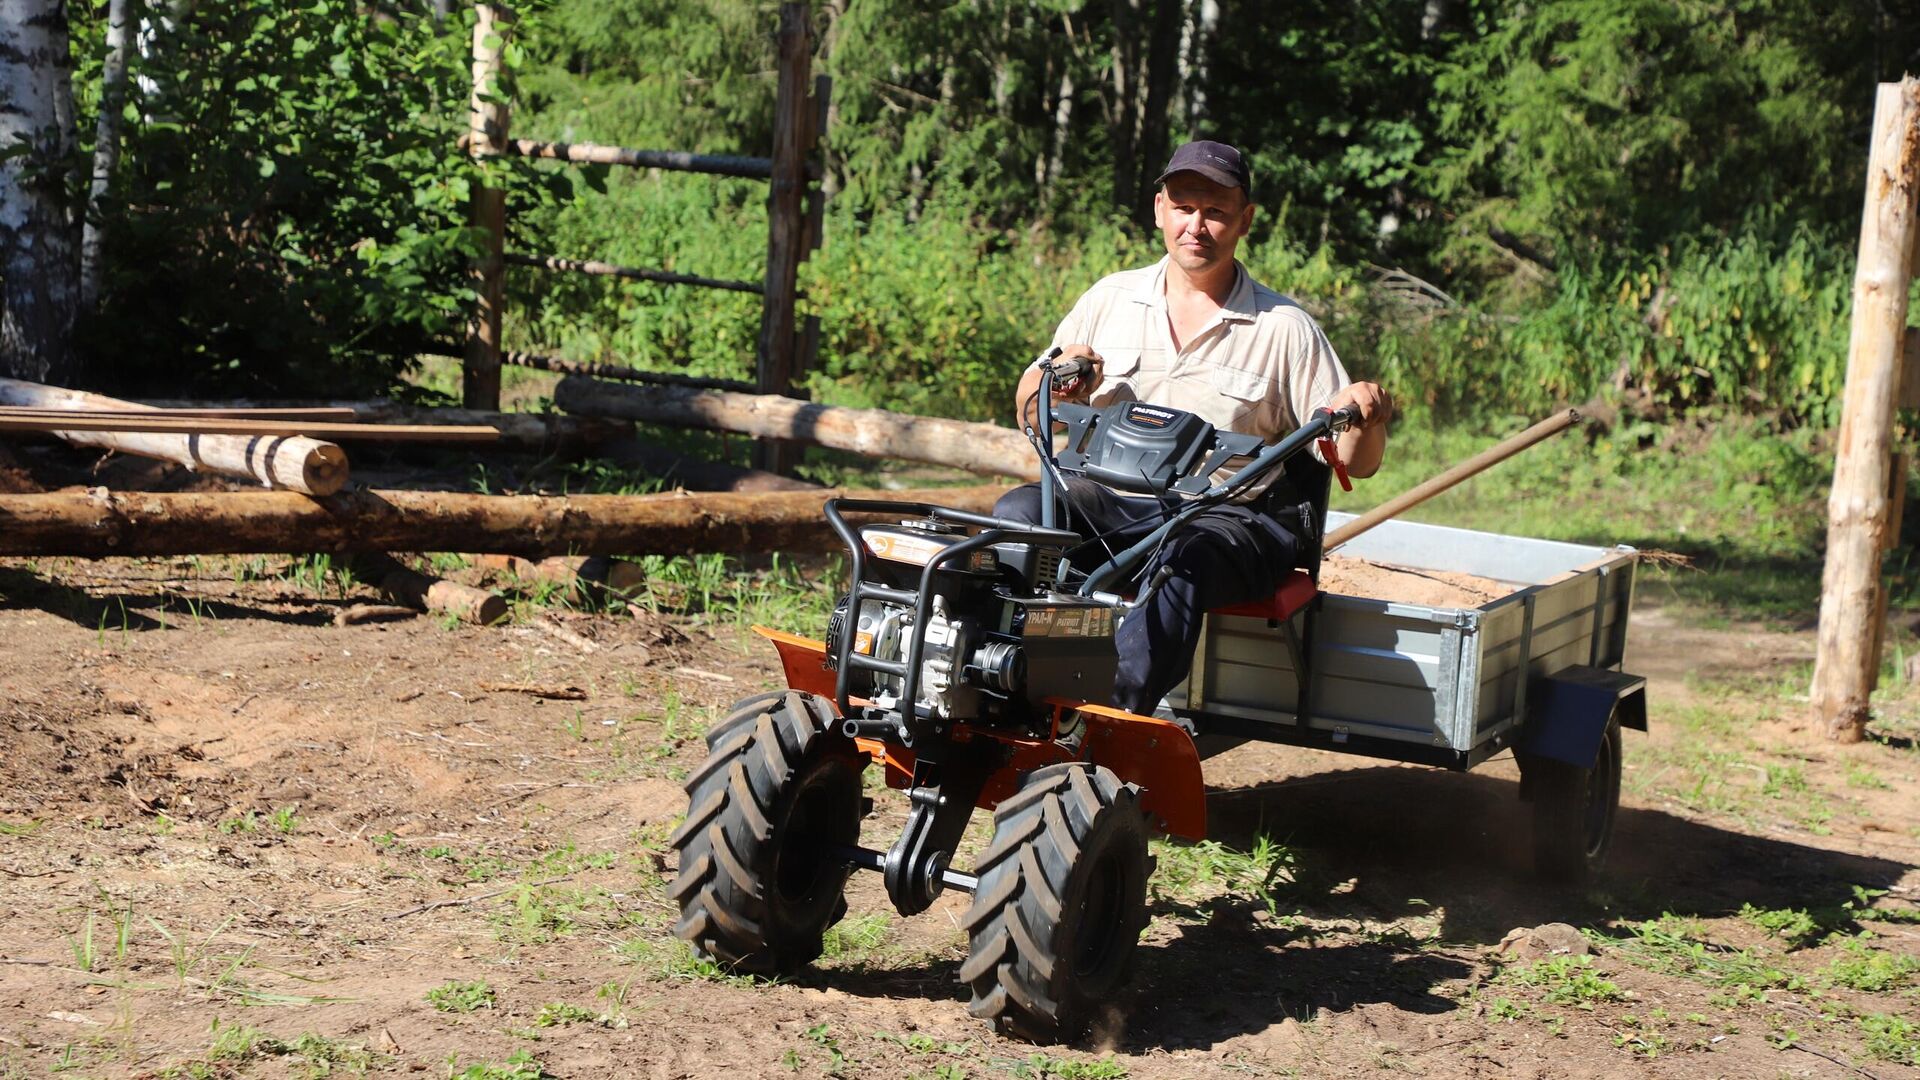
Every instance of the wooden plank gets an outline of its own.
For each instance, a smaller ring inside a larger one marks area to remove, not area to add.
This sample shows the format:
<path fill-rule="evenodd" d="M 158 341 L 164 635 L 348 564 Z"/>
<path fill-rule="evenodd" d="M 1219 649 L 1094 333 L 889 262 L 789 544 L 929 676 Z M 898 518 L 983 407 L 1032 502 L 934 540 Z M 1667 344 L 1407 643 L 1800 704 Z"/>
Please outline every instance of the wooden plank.
<path fill-rule="evenodd" d="M 1880 610 L 1881 558 L 1891 505 L 1888 496 L 1895 402 L 1901 387 L 1900 365 L 1906 344 L 1907 303 L 1916 241 L 1916 193 L 1920 193 L 1920 78 L 1880 85 L 1877 97 L 1853 299 L 1849 357 L 1829 515 L 1827 554 L 1822 584 L 1817 658 L 1809 706 L 1814 720 L 1834 741 L 1860 742 L 1870 715 L 1869 697 L 1879 664 L 1875 618 Z"/>
<path fill-rule="evenodd" d="M 249 435 L 253 436 L 325 438 L 348 440 L 473 443 L 498 441 L 499 433 L 491 427 L 438 425 L 398 425 L 205 418 L 180 418 L 131 413 L 109 416 L 77 416 L 51 415 L 31 417 L 0 416 L 0 432 L 46 433 L 69 432 L 166 433 L 193 435 Z"/>
<path fill-rule="evenodd" d="M 306 420 L 340 422 L 354 422 L 358 416 L 352 407 L 258 408 L 209 407 L 205 408 L 162 408 L 157 411 L 163 416 L 181 418 L 216 418 L 272 420 Z M 93 408 L 89 409 L 0 405 L 0 416 L 64 416 L 121 417 L 129 414 L 146 415 L 147 411 L 131 408 Z"/>

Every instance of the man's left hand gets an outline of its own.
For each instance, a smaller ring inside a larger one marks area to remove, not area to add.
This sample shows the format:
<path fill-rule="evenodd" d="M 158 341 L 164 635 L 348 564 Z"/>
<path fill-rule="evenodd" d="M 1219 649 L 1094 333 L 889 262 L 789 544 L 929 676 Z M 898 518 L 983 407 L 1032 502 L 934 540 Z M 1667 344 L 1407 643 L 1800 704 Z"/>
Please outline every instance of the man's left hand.
<path fill-rule="evenodd" d="M 1388 423 L 1395 413 L 1391 397 L 1383 387 L 1373 382 L 1356 382 L 1344 387 L 1329 400 L 1328 407 L 1335 410 L 1352 405 L 1359 414 L 1359 429 L 1369 429 Z"/>

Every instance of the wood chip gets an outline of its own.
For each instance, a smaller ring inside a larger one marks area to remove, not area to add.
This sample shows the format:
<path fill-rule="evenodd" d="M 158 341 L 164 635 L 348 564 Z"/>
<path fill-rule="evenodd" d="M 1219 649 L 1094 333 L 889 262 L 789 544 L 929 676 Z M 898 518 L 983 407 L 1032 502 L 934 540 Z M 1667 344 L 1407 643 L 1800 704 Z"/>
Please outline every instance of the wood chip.
<path fill-rule="evenodd" d="M 592 654 L 599 651 L 600 646 L 592 641 L 567 628 L 549 620 L 542 619 L 534 622 L 535 626 L 554 637 L 586 654 Z"/>
<path fill-rule="evenodd" d="M 585 700 L 588 695 L 584 689 L 574 686 L 559 686 L 513 683 L 483 682 L 479 684 L 482 691 L 520 693 L 536 697 L 560 700 Z"/>
<path fill-rule="evenodd" d="M 675 673 L 709 681 L 724 683 L 732 683 L 736 680 L 731 676 L 683 666 L 675 669 Z"/>

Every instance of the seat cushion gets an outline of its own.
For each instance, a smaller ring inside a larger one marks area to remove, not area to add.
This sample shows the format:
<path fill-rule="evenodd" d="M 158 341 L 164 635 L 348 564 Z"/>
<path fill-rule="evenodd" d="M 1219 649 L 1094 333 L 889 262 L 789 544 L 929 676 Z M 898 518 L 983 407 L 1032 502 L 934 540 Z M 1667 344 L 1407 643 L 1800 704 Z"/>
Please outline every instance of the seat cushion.
<path fill-rule="evenodd" d="M 1317 594 L 1317 589 L 1310 575 L 1304 570 L 1296 569 L 1270 598 L 1213 609 L 1214 614 L 1261 618 L 1284 622 L 1309 603 Z"/>

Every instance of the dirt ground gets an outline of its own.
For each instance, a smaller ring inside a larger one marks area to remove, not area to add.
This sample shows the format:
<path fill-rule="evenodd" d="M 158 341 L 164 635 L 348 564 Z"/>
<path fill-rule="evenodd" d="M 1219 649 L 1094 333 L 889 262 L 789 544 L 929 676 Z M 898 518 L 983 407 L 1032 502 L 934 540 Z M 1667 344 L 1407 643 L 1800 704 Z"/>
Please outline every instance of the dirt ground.
<path fill-rule="evenodd" d="M 1208 762 L 1213 843 L 1156 846 L 1161 868 L 1132 987 L 1087 1044 L 1038 1047 L 997 1038 L 965 1014 L 958 894 L 911 920 L 893 915 L 876 875 L 859 874 L 819 969 L 787 983 L 751 982 L 695 962 L 671 938 L 669 834 L 685 805 L 678 782 L 706 753 L 701 733 L 733 701 L 777 684 L 773 654 L 731 620 L 626 609 L 612 615 L 521 604 L 511 625 L 481 628 L 418 618 L 336 628 L 333 613 L 373 595 L 326 578 L 310 560 L 0 560 L 0 1077 L 431 1075 L 487 1080 L 530 1077 L 1138 1077 L 1334 1076 L 1388 1071 L 1424 1076 L 1891 1076 L 1920 1074 L 1920 761 L 1912 701 L 1889 697 L 1878 742 L 1836 747 L 1796 727 L 1812 633 L 1705 621 L 1641 594 L 1627 667 L 1651 676 L 1652 733 L 1628 733 L 1626 793 L 1609 873 L 1575 895 L 1535 884 L 1510 760 L 1460 775 L 1272 746 L 1246 746 Z M 899 797 L 882 791 L 864 840 L 885 847 L 905 817 Z"/>

